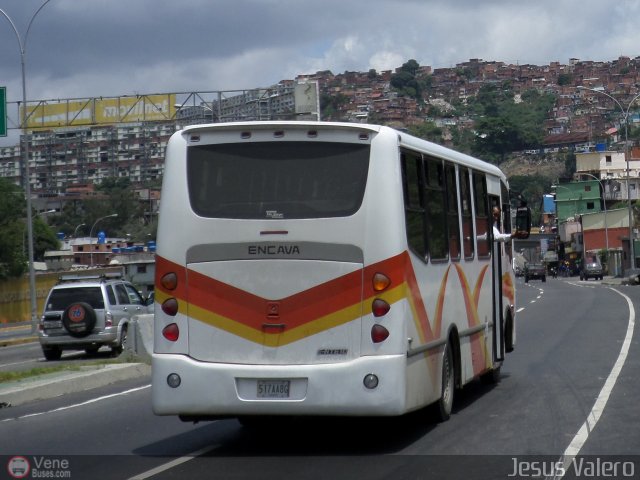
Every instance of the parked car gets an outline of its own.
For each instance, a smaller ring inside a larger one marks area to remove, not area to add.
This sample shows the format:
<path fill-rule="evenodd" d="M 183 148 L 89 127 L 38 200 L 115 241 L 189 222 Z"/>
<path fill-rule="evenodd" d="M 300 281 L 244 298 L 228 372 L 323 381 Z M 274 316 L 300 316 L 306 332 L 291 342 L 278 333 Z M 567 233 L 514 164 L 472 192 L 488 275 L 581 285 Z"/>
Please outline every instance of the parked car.
<path fill-rule="evenodd" d="M 589 262 L 591 263 L 586 263 L 580 272 L 580 280 L 587 280 L 591 278 L 603 280 L 603 270 L 602 266 L 598 263 L 594 262 Z"/>
<path fill-rule="evenodd" d="M 103 346 L 109 346 L 114 355 L 119 355 L 125 347 L 130 321 L 133 316 L 153 311 L 148 303 L 131 283 L 113 275 L 89 276 L 73 276 L 61 277 L 59 283 L 51 289 L 46 300 L 43 314 L 41 318 L 39 330 L 39 339 L 44 356 L 48 360 L 59 360 L 63 350 L 84 350 L 89 354 L 95 353 Z"/>
<path fill-rule="evenodd" d="M 525 279 L 525 283 L 528 283 L 530 279 L 539 279 L 543 281 L 541 282 L 546 282 L 546 267 L 542 264 L 532 263 L 526 264 L 524 275 Z"/>

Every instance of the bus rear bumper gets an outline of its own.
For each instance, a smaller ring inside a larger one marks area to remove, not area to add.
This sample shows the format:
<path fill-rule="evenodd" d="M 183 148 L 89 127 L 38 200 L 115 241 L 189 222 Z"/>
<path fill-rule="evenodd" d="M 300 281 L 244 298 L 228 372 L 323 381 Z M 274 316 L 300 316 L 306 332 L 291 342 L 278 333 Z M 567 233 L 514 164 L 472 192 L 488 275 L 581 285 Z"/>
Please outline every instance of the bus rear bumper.
<path fill-rule="evenodd" d="M 185 355 L 165 354 L 154 354 L 152 358 L 152 404 L 154 413 L 158 415 L 179 415 L 187 418 L 252 415 L 391 416 L 406 413 L 406 375 L 407 355 L 392 355 L 363 357 L 343 363 L 311 365 L 246 365 L 209 363 L 197 361 Z M 368 375 L 376 375 L 377 387 L 368 389 L 364 381 Z M 170 376 L 174 386 L 170 386 Z"/>

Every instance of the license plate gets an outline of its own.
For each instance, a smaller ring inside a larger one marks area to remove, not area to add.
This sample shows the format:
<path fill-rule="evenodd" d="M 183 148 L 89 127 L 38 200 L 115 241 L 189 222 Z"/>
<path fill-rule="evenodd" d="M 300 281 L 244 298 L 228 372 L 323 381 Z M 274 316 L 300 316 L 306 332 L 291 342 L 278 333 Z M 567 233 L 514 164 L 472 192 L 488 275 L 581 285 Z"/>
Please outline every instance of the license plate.
<path fill-rule="evenodd" d="M 60 321 L 44 321 L 43 324 L 44 328 L 47 329 L 57 329 L 62 328 L 62 322 Z"/>
<path fill-rule="evenodd" d="M 288 398 L 290 390 L 290 380 L 257 380 L 257 398 Z"/>

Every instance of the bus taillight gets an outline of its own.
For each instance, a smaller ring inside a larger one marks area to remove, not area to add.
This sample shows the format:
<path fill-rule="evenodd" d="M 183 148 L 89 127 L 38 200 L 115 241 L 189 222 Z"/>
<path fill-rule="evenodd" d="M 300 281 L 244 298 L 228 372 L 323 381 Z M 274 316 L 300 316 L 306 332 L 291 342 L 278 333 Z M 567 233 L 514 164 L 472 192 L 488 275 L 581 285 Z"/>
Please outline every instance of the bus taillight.
<path fill-rule="evenodd" d="M 177 287 L 177 275 L 173 272 L 169 272 L 162 276 L 161 280 L 161 284 L 165 289 L 170 290 L 175 290 Z"/>
<path fill-rule="evenodd" d="M 384 299 L 376 298 L 372 304 L 372 312 L 375 317 L 380 317 L 385 315 L 390 311 L 390 306 Z"/>
<path fill-rule="evenodd" d="M 173 298 L 169 298 L 162 303 L 161 308 L 164 313 L 170 316 L 175 316 L 178 312 L 178 302 L 175 298 L 171 297 Z"/>
<path fill-rule="evenodd" d="M 170 341 L 174 342 L 178 340 L 179 336 L 179 328 L 177 324 L 176 323 L 172 323 L 168 325 L 162 330 L 162 333 L 163 337 Z"/>
<path fill-rule="evenodd" d="M 384 274 L 378 272 L 374 274 L 372 282 L 374 291 L 379 292 L 385 290 L 389 286 L 391 282 L 389 278 Z"/>
<path fill-rule="evenodd" d="M 385 327 L 379 324 L 374 324 L 371 330 L 371 338 L 374 343 L 379 343 L 385 341 L 389 337 L 390 333 Z"/>

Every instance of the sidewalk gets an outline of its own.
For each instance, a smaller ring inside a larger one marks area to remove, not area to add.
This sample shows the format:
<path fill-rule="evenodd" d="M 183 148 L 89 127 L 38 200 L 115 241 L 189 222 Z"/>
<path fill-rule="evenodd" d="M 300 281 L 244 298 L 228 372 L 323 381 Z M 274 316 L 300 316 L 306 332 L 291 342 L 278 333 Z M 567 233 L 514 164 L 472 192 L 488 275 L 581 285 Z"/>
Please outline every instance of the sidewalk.
<path fill-rule="evenodd" d="M 28 322 L 20 322 L 13 324 L 0 324 L 0 347 L 28 343 L 37 341 L 37 334 L 32 331 L 31 323 L 27 321 Z"/>
<path fill-rule="evenodd" d="M 611 277 L 605 276 L 601 283 L 607 285 L 638 285 L 634 277 Z"/>
<path fill-rule="evenodd" d="M 151 366 L 143 363 L 123 363 L 121 364 L 111 364 L 83 366 L 77 371 L 66 371 L 36 376 L 13 382 L 6 382 L 0 383 L 0 408 L 22 405 L 30 402 L 52 398 L 72 393 L 100 387 L 121 381 L 150 375 Z"/>

